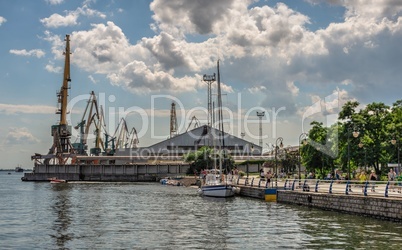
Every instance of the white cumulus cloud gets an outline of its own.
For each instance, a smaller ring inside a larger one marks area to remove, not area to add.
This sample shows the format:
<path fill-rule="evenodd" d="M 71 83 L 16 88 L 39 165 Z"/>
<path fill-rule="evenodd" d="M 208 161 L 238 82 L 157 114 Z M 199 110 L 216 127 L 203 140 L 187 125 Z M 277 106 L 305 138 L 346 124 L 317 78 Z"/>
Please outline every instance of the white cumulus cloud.
<path fill-rule="evenodd" d="M 0 16 L 0 26 L 7 21 L 4 17 Z"/>
<path fill-rule="evenodd" d="M 45 53 L 43 50 L 37 49 L 30 50 L 28 51 L 24 49 L 20 50 L 17 50 L 13 49 L 9 51 L 12 54 L 23 56 L 34 56 L 38 58 L 44 57 Z"/>
<path fill-rule="evenodd" d="M 16 127 L 11 127 L 9 130 L 8 134 L 6 136 L 3 146 L 8 146 L 24 144 L 29 144 L 38 143 L 39 141 L 40 140 L 33 135 L 31 133 L 28 129 L 24 127 L 20 128 Z"/>

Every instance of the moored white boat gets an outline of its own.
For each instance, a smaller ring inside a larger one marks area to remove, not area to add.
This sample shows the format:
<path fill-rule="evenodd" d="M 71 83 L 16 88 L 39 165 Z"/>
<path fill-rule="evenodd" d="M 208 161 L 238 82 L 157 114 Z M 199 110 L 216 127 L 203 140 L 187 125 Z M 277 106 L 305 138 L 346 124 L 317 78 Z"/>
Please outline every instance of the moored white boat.
<path fill-rule="evenodd" d="M 232 197 L 235 195 L 235 187 L 225 184 L 221 184 L 217 185 L 205 185 L 200 188 L 199 193 L 204 196 L 213 197 L 217 197 L 221 198 Z"/>
<path fill-rule="evenodd" d="M 198 191 L 199 194 L 204 196 L 213 197 L 222 197 L 220 198 L 232 197 L 237 193 L 238 189 L 229 183 L 220 180 L 220 176 L 215 174 L 214 172 L 207 174 L 205 181 L 205 182 Z"/>
<path fill-rule="evenodd" d="M 218 127 L 219 133 L 218 138 L 218 144 L 216 145 L 215 136 L 211 134 L 210 129 L 208 132 L 210 139 L 212 137 L 214 154 L 217 152 L 215 152 L 216 146 L 218 147 L 219 172 L 217 169 L 216 164 L 216 160 L 214 160 L 214 169 L 208 171 L 208 174 L 206 175 L 205 182 L 203 183 L 198 191 L 198 193 L 204 196 L 225 198 L 228 197 L 233 197 L 238 190 L 222 175 L 222 155 L 225 159 L 224 138 L 224 132 L 222 112 L 222 106 L 221 93 L 220 80 L 219 59 L 217 65 L 217 74 L 218 78 L 217 84 L 218 96 Z"/>

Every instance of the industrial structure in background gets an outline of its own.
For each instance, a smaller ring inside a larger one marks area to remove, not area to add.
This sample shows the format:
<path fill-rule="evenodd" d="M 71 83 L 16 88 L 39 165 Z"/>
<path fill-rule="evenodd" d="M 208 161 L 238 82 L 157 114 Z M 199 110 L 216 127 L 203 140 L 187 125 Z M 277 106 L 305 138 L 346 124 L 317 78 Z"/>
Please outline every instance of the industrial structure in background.
<path fill-rule="evenodd" d="M 177 120 L 176 113 L 175 104 L 173 101 L 171 105 L 170 120 L 170 138 L 172 138 L 176 136 L 178 131 L 177 128 Z"/>
<path fill-rule="evenodd" d="M 69 82 L 71 82 L 70 69 L 70 36 L 66 34 L 66 47 L 64 52 L 65 60 L 64 67 L 63 82 L 60 90 L 57 94 L 58 100 L 58 107 L 55 114 L 60 114 L 60 119 L 59 124 L 51 126 L 51 135 L 53 138 L 53 143 L 49 150 L 48 154 L 44 155 L 36 153 L 30 158 L 35 161 L 35 165 L 41 164 L 48 165 L 63 165 L 71 163 L 75 164 L 78 157 L 87 155 L 96 156 L 113 156 L 116 150 L 126 148 L 137 148 L 139 141 L 136 129 L 134 127 L 130 130 L 124 118 L 121 119 L 113 135 L 108 134 L 106 127 L 102 105 L 99 107 L 95 93 L 91 92 L 84 112 L 81 120 L 74 128 L 79 131 L 79 142 L 71 143 L 72 127 L 67 121 L 67 117 L 68 91 L 70 88 Z M 94 142 L 95 146 L 90 149 L 88 155 L 88 135 L 92 133 L 91 129 L 94 129 L 95 138 Z M 105 136 L 104 140 L 101 138 Z"/>
<path fill-rule="evenodd" d="M 135 127 L 129 129 L 126 120 L 122 118 L 113 134 L 109 134 L 105 122 L 103 107 L 99 106 L 95 93 L 91 92 L 84 112 L 81 119 L 74 128 L 78 131 L 78 142 L 71 143 L 72 127 L 67 121 L 67 109 L 69 84 L 71 80 L 70 73 L 70 36 L 66 34 L 66 42 L 63 82 L 60 90 L 57 94 L 58 100 L 58 108 L 56 114 L 60 114 L 60 123 L 51 126 L 51 134 L 53 138 L 53 144 L 46 155 L 35 153 L 31 158 L 35 164 L 33 173 L 26 173 L 22 180 L 33 181 L 42 181 L 55 177 L 67 180 L 140 181 L 148 181 L 158 175 L 183 174 L 189 169 L 189 163 L 183 162 L 183 155 L 195 151 L 205 146 L 217 146 L 218 150 L 233 156 L 234 160 L 246 161 L 252 156 L 261 160 L 262 147 L 244 140 L 244 133 L 239 138 L 224 132 L 222 108 L 222 100 L 218 97 L 218 124 L 215 124 L 212 97 L 212 85 L 216 79 L 215 74 L 209 76 L 204 75 L 203 80 L 208 83 L 208 124 L 202 126 L 197 118 L 193 116 L 185 132 L 179 133 L 177 124 L 176 103 L 172 102 L 170 112 L 170 137 L 166 140 L 147 147 L 138 147 L 139 139 Z M 93 140 L 94 146 L 88 150 L 88 142 Z M 218 63 L 218 83 L 219 79 L 219 61 Z M 219 87 L 217 96 L 221 96 Z M 93 133 L 96 137 L 88 138 Z"/>
<path fill-rule="evenodd" d="M 70 89 L 69 82 L 71 81 L 70 74 L 70 36 L 66 34 L 65 42 L 66 40 L 66 47 L 64 52 L 65 58 L 63 80 L 63 82 L 60 90 L 57 94 L 58 100 L 58 108 L 55 114 L 60 114 L 60 119 L 59 124 L 51 126 L 51 135 L 53 138 L 53 143 L 49 150 L 48 154 L 44 156 L 37 153 L 30 158 L 32 159 L 39 160 L 43 160 L 45 164 L 50 164 L 52 160 L 55 163 L 63 165 L 71 157 L 76 154 L 75 150 L 72 145 L 70 141 L 71 135 L 71 126 L 67 122 L 67 109 L 68 93 L 68 89 Z"/>
<path fill-rule="evenodd" d="M 262 131 L 262 119 L 265 115 L 265 112 L 264 111 L 260 112 L 257 111 L 257 115 L 259 119 L 259 146 L 262 147 L 263 147 Z"/>

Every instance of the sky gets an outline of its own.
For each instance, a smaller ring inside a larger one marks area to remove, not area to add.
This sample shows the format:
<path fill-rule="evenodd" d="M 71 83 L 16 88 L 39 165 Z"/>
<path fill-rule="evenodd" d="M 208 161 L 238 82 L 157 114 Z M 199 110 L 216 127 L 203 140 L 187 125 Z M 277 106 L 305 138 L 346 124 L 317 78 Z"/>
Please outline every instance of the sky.
<path fill-rule="evenodd" d="M 29 169 L 34 165 L 29 157 L 35 153 L 46 154 L 52 145 L 51 126 L 59 123 L 60 117 L 55 114 L 57 107 L 57 94 L 62 84 L 64 63 L 65 35 L 70 34 L 71 54 L 71 79 L 69 93 L 69 124 L 74 127 L 82 121 L 90 91 L 94 91 L 103 109 L 109 135 L 118 135 L 119 122 L 124 118 L 129 130 L 136 129 L 140 147 L 146 147 L 169 137 L 171 103 L 175 102 L 179 132 L 185 132 L 194 116 L 203 124 L 207 123 L 207 85 L 202 76 L 217 73 L 217 63 L 219 59 L 225 131 L 254 143 L 259 144 L 259 119 L 256 112 L 265 112 L 261 120 L 264 150 L 268 150 L 282 136 L 284 145 L 297 145 L 301 133 L 308 132 L 311 121 L 317 120 L 328 126 L 335 122 L 341 107 L 347 101 L 358 101 L 361 108 L 372 102 L 382 102 L 389 105 L 401 98 L 402 60 L 402 1 L 394 0 L 271 0 L 172 0 L 168 1 L 158 0 L 36 0 L 0 0 L 0 122 L 0 168 L 14 168 L 17 164 Z M 217 82 L 212 83 L 213 106 L 216 107 Z M 79 141 L 79 132 L 73 128 L 72 142 Z M 89 141 L 89 147 L 93 147 L 93 142 Z M 91 129 L 89 139 L 93 138 Z"/>

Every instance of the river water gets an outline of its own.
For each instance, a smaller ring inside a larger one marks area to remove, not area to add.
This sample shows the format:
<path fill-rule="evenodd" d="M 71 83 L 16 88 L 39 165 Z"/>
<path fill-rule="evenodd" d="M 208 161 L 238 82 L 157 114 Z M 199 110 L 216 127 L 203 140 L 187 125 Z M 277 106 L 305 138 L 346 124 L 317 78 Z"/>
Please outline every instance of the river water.
<path fill-rule="evenodd" d="M 214 199 L 197 196 L 195 188 L 164 186 L 157 183 L 76 183 L 58 184 L 27 182 L 21 182 L 22 173 L 0 171 L 0 249 L 268 249 L 402 249 L 402 224 L 332 212 L 324 211 L 298 206 L 286 205 L 241 197 L 226 199 Z"/>

